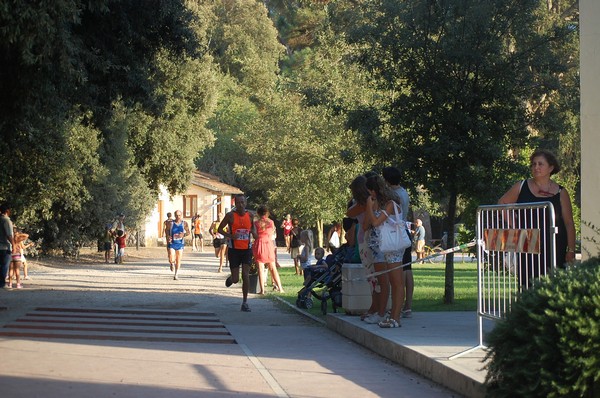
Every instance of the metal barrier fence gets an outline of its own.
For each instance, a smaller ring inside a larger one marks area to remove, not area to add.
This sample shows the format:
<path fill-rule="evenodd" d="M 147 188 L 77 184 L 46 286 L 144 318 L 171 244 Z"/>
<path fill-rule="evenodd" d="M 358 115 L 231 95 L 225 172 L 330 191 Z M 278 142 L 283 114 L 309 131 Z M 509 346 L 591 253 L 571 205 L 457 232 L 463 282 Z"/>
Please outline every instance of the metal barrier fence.
<path fill-rule="evenodd" d="M 476 239 L 477 243 L 478 299 L 478 317 L 479 345 L 448 358 L 453 359 L 478 349 L 486 347 L 483 341 L 483 319 L 502 320 L 509 311 L 512 304 L 517 298 L 519 292 L 530 287 L 539 278 L 546 275 L 556 266 L 555 241 L 557 231 L 553 206 L 550 202 L 535 202 L 537 203 L 480 206 L 477 211 Z"/>

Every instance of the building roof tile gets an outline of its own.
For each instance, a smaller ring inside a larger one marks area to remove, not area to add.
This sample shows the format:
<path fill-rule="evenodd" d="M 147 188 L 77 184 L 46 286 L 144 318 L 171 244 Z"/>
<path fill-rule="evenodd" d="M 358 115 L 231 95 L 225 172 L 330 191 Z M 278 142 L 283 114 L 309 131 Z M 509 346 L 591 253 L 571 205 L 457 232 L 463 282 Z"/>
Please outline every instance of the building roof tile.
<path fill-rule="evenodd" d="M 243 194 L 243 191 L 236 187 L 225 183 L 221 182 L 218 177 L 210 174 L 198 171 L 194 171 L 192 176 L 191 183 L 195 185 L 206 189 L 216 194 L 222 195 L 226 195 Z"/>

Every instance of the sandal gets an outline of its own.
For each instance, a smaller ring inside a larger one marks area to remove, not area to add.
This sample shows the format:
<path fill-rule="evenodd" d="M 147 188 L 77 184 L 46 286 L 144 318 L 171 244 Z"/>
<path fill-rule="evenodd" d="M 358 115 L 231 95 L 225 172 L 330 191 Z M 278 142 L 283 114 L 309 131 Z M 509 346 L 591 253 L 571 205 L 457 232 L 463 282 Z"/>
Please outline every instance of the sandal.
<path fill-rule="evenodd" d="M 410 310 L 406 310 L 402 311 L 402 317 L 405 318 L 411 318 L 412 316 L 412 310 L 408 309 Z"/>
<path fill-rule="evenodd" d="M 372 313 L 366 312 L 360 315 L 360 320 L 363 321 L 367 318 L 372 315 Z"/>
<path fill-rule="evenodd" d="M 394 319 L 393 318 L 389 318 L 385 320 L 378 323 L 378 326 L 381 328 L 397 328 L 401 327 L 400 323 Z"/>

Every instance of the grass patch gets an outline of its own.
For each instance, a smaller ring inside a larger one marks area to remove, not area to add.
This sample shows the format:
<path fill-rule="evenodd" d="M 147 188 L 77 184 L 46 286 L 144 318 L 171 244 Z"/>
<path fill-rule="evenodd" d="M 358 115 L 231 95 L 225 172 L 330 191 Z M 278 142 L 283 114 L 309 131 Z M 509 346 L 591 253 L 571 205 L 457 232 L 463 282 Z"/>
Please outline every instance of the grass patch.
<path fill-rule="evenodd" d="M 413 310 L 419 312 L 456 311 L 477 311 L 477 266 L 475 262 L 454 263 L 454 304 L 448 305 L 443 303 L 445 279 L 445 264 L 413 264 L 413 273 L 415 281 L 415 289 L 413 297 Z M 283 299 L 295 306 L 298 292 L 302 288 L 303 276 L 294 275 L 294 267 L 279 268 L 280 277 L 285 290 L 285 294 L 277 294 Z M 315 300 L 315 306 L 307 312 L 317 316 L 322 317 L 319 300 Z M 331 303 L 328 301 L 328 312 L 331 312 Z"/>

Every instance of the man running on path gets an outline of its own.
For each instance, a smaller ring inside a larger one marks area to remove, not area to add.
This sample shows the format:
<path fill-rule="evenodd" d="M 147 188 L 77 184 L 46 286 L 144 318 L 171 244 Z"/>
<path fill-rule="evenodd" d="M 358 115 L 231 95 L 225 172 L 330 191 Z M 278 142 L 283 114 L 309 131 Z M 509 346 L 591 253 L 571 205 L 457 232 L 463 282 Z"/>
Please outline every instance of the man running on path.
<path fill-rule="evenodd" d="M 174 270 L 174 262 L 171 251 L 170 246 L 170 242 L 171 228 L 173 220 L 172 217 L 172 213 L 168 211 L 167 215 L 167 219 L 163 223 L 163 228 L 162 235 L 165 237 L 166 241 L 167 254 L 171 272 L 175 271 Z"/>
<path fill-rule="evenodd" d="M 244 195 L 235 195 L 235 209 L 226 214 L 218 228 L 218 232 L 227 238 L 229 238 L 231 242 L 228 253 L 229 263 L 232 275 L 227 278 L 225 283 L 227 287 L 239 282 L 239 275 L 240 265 L 242 268 L 242 282 L 243 302 L 241 306 L 241 311 L 248 312 L 252 311 L 248 305 L 247 300 L 249 284 L 249 269 L 252 262 L 252 250 L 250 244 L 250 237 L 253 226 L 253 216 L 250 212 L 246 211 L 246 199 Z"/>
<path fill-rule="evenodd" d="M 169 235 L 170 247 L 172 254 L 171 258 L 174 262 L 174 280 L 178 280 L 178 274 L 181 264 L 181 260 L 183 255 L 184 243 L 184 238 L 191 234 L 187 222 L 182 219 L 182 212 L 179 210 L 175 210 L 175 220 L 172 222 Z"/>

